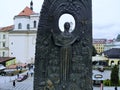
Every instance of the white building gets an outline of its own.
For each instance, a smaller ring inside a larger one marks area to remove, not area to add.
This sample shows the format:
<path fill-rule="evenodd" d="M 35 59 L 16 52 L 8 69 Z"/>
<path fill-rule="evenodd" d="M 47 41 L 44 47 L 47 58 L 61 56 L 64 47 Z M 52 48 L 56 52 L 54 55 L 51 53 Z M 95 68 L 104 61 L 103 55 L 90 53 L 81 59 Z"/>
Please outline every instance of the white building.
<path fill-rule="evenodd" d="M 10 32 L 13 28 L 13 25 L 9 26 L 1 28 L 0 29 L 0 57 L 8 57 L 9 55 L 9 30 Z"/>
<path fill-rule="evenodd" d="M 35 58 L 35 47 L 36 37 L 37 29 L 39 18 L 39 14 L 34 12 L 32 9 L 33 8 L 26 7 L 26 8 L 19 13 L 19 14 L 14 17 L 14 28 L 13 30 L 9 32 L 9 56 L 12 57 L 16 57 L 16 61 L 19 63 L 33 63 Z"/>

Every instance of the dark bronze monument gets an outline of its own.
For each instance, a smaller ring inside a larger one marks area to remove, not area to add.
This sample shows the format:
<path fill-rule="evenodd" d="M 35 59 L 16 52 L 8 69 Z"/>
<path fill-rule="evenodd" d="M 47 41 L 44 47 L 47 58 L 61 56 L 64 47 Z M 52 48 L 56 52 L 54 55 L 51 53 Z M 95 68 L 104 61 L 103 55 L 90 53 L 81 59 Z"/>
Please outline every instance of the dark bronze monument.
<path fill-rule="evenodd" d="M 91 65 L 92 59 L 91 61 L 92 53 L 92 19 L 91 0 L 44 0 L 44 1 L 41 12 L 38 28 L 36 45 L 35 64 L 34 88 L 34 90 L 92 90 L 92 63 Z M 64 17 L 62 23 L 60 23 L 60 21 L 62 17 Z M 72 19 L 68 20 L 67 19 L 67 18 L 71 18 L 72 16 Z M 69 21 L 72 20 L 73 19 L 73 21 Z"/>

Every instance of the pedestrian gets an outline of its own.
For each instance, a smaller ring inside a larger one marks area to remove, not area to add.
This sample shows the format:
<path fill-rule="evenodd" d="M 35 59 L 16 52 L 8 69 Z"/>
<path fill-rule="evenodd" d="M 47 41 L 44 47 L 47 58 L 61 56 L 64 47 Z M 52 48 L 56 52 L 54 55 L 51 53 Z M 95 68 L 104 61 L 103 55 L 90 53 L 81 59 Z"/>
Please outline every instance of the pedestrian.
<path fill-rule="evenodd" d="M 19 78 L 19 74 L 17 74 L 17 78 Z"/>
<path fill-rule="evenodd" d="M 15 88 L 16 84 L 15 80 L 13 80 L 13 81 L 13 85 Z"/>
<path fill-rule="evenodd" d="M 33 76 L 33 72 L 31 72 L 31 78 Z"/>
<path fill-rule="evenodd" d="M 117 86 L 115 86 L 115 90 L 117 90 Z"/>

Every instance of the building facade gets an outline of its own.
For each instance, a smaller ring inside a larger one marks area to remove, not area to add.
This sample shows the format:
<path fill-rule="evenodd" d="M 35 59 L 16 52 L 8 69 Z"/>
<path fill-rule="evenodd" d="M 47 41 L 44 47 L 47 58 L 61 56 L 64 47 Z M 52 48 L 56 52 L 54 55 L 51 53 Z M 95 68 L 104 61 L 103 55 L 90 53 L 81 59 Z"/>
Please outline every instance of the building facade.
<path fill-rule="evenodd" d="M 9 32 L 9 56 L 14 57 L 16 57 L 17 63 L 33 63 L 35 58 L 34 59 L 35 55 L 35 47 L 36 37 L 38 22 L 39 18 L 39 14 L 37 13 L 36 13 L 28 7 L 26 7 L 26 8 L 19 13 L 19 14 L 14 17 L 14 28 L 13 30 Z"/>
<path fill-rule="evenodd" d="M 98 54 L 104 51 L 104 47 L 106 43 L 107 39 L 93 39 L 93 45 L 95 48 Z"/>
<path fill-rule="evenodd" d="M 8 57 L 9 55 L 9 33 L 12 29 L 13 31 L 13 25 L 5 27 L 4 27 L 0 29 L 0 57 Z"/>

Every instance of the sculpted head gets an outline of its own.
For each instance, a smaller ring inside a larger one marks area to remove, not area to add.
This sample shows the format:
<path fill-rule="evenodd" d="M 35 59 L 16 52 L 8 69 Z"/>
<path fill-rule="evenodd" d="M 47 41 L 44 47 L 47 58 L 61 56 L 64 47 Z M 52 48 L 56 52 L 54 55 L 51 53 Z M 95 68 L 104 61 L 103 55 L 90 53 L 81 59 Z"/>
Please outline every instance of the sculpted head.
<path fill-rule="evenodd" d="M 69 32 L 70 27 L 70 23 L 69 22 L 65 22 L 64 27 L 65 31 L 68 31 Z"/>

